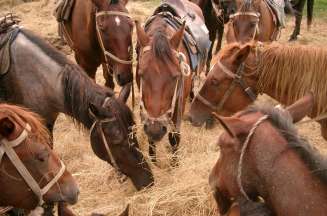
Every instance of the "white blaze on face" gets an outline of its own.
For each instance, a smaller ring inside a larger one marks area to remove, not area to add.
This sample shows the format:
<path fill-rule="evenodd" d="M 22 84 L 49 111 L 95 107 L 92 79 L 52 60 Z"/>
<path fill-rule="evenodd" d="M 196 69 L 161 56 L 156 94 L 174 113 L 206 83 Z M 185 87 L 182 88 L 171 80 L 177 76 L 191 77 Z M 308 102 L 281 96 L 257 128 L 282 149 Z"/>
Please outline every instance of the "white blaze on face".
<path fill-rule="evenodd" d="M 121 22 L 120 18 L 117 16 L 115 17 L 115 21 L 118 27 L 119 25 L 120 27 L 120 22 Z"/>

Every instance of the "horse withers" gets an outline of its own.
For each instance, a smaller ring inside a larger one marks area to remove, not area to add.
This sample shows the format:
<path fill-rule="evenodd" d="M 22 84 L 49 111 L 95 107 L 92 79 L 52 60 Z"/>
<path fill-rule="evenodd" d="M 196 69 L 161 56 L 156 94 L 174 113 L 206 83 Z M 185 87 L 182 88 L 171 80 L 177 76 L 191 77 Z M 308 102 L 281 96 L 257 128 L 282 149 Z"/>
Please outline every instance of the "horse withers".
<path fill-rule="evenodd" d="M 69 44 L 75 52 L 75 58 L 77 62 L 87 73 L 93 79 L 95 79 L 96 71 L 99 65 L 102 64 L 103 72 L 106 81 L 105 85 L 114 90 L 113 76 L 115 76 L 117 82 L 121 87 L 133 81 L 132 64 L 133 52 L 132 39 L 133 23 L 126 8 L 127 0 L 113 0 L 109 1 L 105 0 L 74 0 L 75 2 L 72 8 L 71 16 L 66 20 L 62 20 L 64 36 Z"/>
<path fill-rule="evenodd" d="M 1 188 L 0 191 L 0 206 L 11 206 L 30 211 L 43 204 L 50 204 L 60 202 L 67 202 L 74 205 L 77 202 L 79 191 L 77 184 L 62 162 L 50 147 L 51 140 L 47 130 L 43 125 L 39 116 L 27 110 L 17 106 L 5 104 L 0 104 L 0 162 L 1 166 L 0 179 Z"/>
<path fill-rule="evenodd" d="M 201 72 L 205 63 L 207 50 L 206 46 L 203 53 L 200 50 L 201 45 L 197 43 L 195 47 L 191 45 L 189 40 L 196 43 L 196 37 L 192 38 L 190 31 L 194 30 L 194 34 L 199 35 L 205 27 L 201 10 L 197 5 L 185 0 L 179 1 L 166 1 L 156 9 L 154 15 L 149 18 L 145 25 L 144 30 L 137 21 L 136 26 L 138 41 L 138 61 L 136 75 L 137 81 L 140 91 L 141 118 L 144 126 L 144 130 L 149 139 L 149 152 L 153 161 L 156 161 L 155 143 L 161 140 L 168 131 L 168 137 L 174 153 L 177 151 L 180 140 L 180 127 L 185 107 L 186 100 L 191 92 L 193 75 L 197 72 Z M 206 39 L 203 44 L 209 44 L 209 40 L 205 38 L 206 34 L 199 39 Z M 193 53 L 196 48 L 196 54 Z M 193 64 L 197 64 L 195 68 Z M 174 156 L 173 161 L 176 161 Z"/>

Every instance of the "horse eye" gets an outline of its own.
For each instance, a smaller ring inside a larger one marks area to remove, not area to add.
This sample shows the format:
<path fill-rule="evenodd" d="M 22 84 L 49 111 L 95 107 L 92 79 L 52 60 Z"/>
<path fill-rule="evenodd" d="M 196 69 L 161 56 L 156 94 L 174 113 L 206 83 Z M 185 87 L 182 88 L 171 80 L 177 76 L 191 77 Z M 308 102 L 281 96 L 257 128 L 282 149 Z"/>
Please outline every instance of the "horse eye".
<path fill-rule="evenodd" d="M 47 160 L 49 157 L 49 152 L 46 150 L 42 151 L 42 152 L 37 154 L 36 157 L 37 160 L 41 162 L 43 162 L 47 161 Z"/>
<path fill-rule="evenodd" d="M 219 85 L 219 81 L 217 79 L 213 78 L 211 81 L 212 85 L 216 85 L 215 86 Z"/>

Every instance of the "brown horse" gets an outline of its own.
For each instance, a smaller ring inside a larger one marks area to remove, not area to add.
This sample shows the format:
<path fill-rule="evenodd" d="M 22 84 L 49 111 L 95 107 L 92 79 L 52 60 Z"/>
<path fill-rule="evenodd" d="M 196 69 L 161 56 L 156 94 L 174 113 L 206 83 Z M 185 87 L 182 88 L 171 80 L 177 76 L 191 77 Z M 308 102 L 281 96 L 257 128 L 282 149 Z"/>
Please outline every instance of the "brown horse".
<path fill-rule="evenodd" d="M 12 206 L 30 211 L 44 203 L 67 202 L 74 205 L 77 201 L 79 192 L 76 182 L 60 160 L 50 147 L 51 140 L 47 130 L 42 124 L 39 116 L 22 108 L 16 106 L 4 104 L 0 104 L 0 162 L 1 166 L 0 175 L 0 182 L 1 186 L 0 193 L 0 206 Z"/>
<path fill-rule="evenodd" d="M 292 107 L 293 110 L 288 113 L 275 108 L 262 106 L 253 106 L 230 117 L 218 117 L 218 119 L 226 131 L 220 137 L 218 142 L 221 150 L 220 156 L 210 175 L 210 184 L 215 192 L 215 197 L 221 214 L 226 212 L 230 207 L 232 199 L 240 196 L 248 200 L 256 200 L 260 197 L 264 200 L 266 205 L 273 213 L 273 215 L 282 216 L 287 215 L 291 216 L 308 215 L 324 215 L 327 210 L 327 185 L 326 158 L 322 158 L 318 151 L 311 146 L 307 141 L 299 137 L 295 128 L 293 125 L 294 119 L 300 119 L 310 112 L 310 109 L 305 110 L 300 118 L 299 110 L 303 111 L 302 102 L 298 106 Z M 297 116 L 292 116 L 295 112 Z"/>
<path fill-rule="evenodd" d="M 180 127 L 182 116 L 184 112 L 186 100 L 191 93 L 192 79 L 192 72 L 189 65 L 191 61 L 185 43 L 182 43 L 184 37 L 185 25 L 185 21 L 176 31 L 170 24 L 169 18 L 160 13 L 151 17 L 151 21 L 147 26 L 146 32 L 137 21 L 136 25 L 139 48 L 138 55 L 138 61 L 136 78 L 140 89 L 141 111 L 141 116 L 144 126 L 144 130 L 148 137 L 149 143 L 149 153 L 153 161 L 156 161 L 155 150 L 155 142 L 160 141 L 169 129 L 169 140 L 174 154 L 176 152 L 180 141 Z M 201 9 L 196 5 L 186 0 L 178 1 L 186 7 L 191 8 L 194 13 L 192 16 L 196 17 L 204 23 Z M 203 70 L 203 64 L 198 68 L 198 72 Z"/>
<path fill-rule="evenodd" d="M 52 133 L 53 126 L 59 113 L 63 113 L 71 117 L 80 128 L 85 128 L 90 130 L 90 140 L 94 153 L 101 159 L 109 163 L 119 172 L 121 172 L 130 177 L 133 183 L 138 190 L 153 184 L 154 180 L 151 170 L 140 151 L 133 127 L 135 124 L 131 111 L 123 101 L 126 100 L 125 88 L 121 93 L 120 97 L 116 98 L 113 92 L 109 89 L 95 84 L 85 73 L 81 68 L 70 61 L 61 53 L 28 30 L 15 27 L 8 29 L 6 34 L 16 33 L 16 36 L 12 42 L 11 47 L 11 66 L 8 72 L 0 77 L 0 100 L 16 104 L 22 104 L 42 116 L 44 122 Z"/>
<path fill-rule="evenodd" d="M 114 88 L 113 76 L 114 74 L 119 85 L 123 86 L 133 81 L 132 66 L 132 57 L 133 53 L 132 40 L 133 23 L 129 16 L 126 8 L 127 0 L 76 0 L 72 9 L 71 17 L 68 21 L 64 21 L 64 36 L 72 48 L 75 52 L 75 58 L 77 62 L 88 74 L 93 79 L 95 79 L 96 70 L 101 63 L 104 71 L 103 72 L 106 82 L 107 87 Z"/>
<path fill-rule="evenodd" d="M 254 202 L 250 200 L 247 200 L 243 197 L 239 197 L 241 198 L 237 198 L 230 207 L 228 211 L 225 215 L 226 216 L 273 216 L 272 212 L 271 211 L 265 204 L 266 203 L 258 202 Z"/>
<path fill-rule="evenodd" d="M 278 24 L 275 20 L 275 16 L 267 2 L 264 0 L 236 0 L 237 12 L 231 15 L 230 16 L 230 21 L 227 25 L 227 30 L 226 37 L 227 43 L 237 42 L 244 43 L 249 42 L 253 40 L 265 42 L 276 40 L 279 34 L 280 28 L 279 30 Z"/>
<path fill-rule="evenodd" d="M 200 125 L 211 119 L 211 112 L 215 111 L 222 115 L 230 115 L 238 111 L 243 109 L 255 100 L 256 96 L 264 93 L 287 105 L 302 97 L 308 92 L 312 92 L 316 102 L 312 111 L 309 117 L 315 117 L 326 112 L 326 78 L 325 74 L 327 61 L 327 50 L 322 48 L 309 46 L 293 45 L 288 45 L 275 43 L 268 45 L 252 44 L 250 43 L 243 46 L 237 43 L 228 45 L 223 48 L 214 67 L 209 73 L 204 84 L 192 104 L 190 111 L 190 120 L 196 125 Z M 327 124 L 326 120 L 319 120 L 321 127 L 322 136 L 327 140 Z"/>

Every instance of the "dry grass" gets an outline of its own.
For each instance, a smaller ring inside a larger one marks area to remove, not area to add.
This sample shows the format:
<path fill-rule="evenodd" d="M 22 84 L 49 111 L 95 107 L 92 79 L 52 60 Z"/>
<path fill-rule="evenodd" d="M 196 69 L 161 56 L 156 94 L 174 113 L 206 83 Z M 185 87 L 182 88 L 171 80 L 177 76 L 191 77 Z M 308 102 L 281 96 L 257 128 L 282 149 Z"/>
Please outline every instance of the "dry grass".
<path fill-rule="evenodd" d="M 210 192 L 208 181 L 208 175 L 219 154 L 214 143 L 222 129 L 218 127 L 209 131 L 199 128 L 195 128 L 185 122 L 182 127 L 182 139 L 180 147 L 180 166 L 172 169 L 169 165 L 170 152 L 167 138 L 158 143 L 157 147 L 159 161 L 157 166 L 151 165 L 155 178 L 155 186 L 144 191 L 136 192 L 131 183 L 127 182 L 120 184 L 116 179 L 112 167 L 99 159 L 93 154 L 89 142 L 88 133 L 78 131 L 70 119 L 62 115 L 57 120 L 54 133 L 55 148 L 77 180 L 81 191 L 79 202 L 71 208 L 79 215 L 89 215 L 93 212 L 105 213 L 109 215 L 116 215 L 124 209 L 127 203 L 131 204 L 131 215 L 140 216 L 155 216 L 160 215 L 175 216 L 202 216 L 217 215 L 215 204 Z M 34 2 L 16 6 L 12 9 L 23 18 L 23 25 L 35 31 L 54 44 L 58 45 L 57 29 L 55 20 L 51 15 L 54 0 L 50 0 L 48 6 L 42 6 L 43 2 Z M 326 23 L 316 19 L 311 32 L 303 31 L 304 36 L 300 39 L 299 43 L 310 43 L 321 44 L 326 43 L 327 27 Z M 135 2 L 129 1 L 129 8 L 134 17 L 143 21 L 147 15 L 151 14 L 156 2 Z M 309 124 L 300 127 L 301 133 L 308 137 L 319 149 L 326 150 L 327 144 L 320 138 L 318 124 Z M 147 142 L 142 130 L 138 130 L 138 139 L 143 151 L 147 155 Z M 287 29 L 283 34 L 281 40 L 285 42 L 290 32 L 293 22 L 288 22 Z M 98 82 L 102 84 L 103 80 L 99 69 Z M 264 96 L 260 101 L 273 101 Z M 137 122 L 139 122 L 137 109 L 135 113 Z M 0 13 L 6 11 L 2 9 Z"/>

